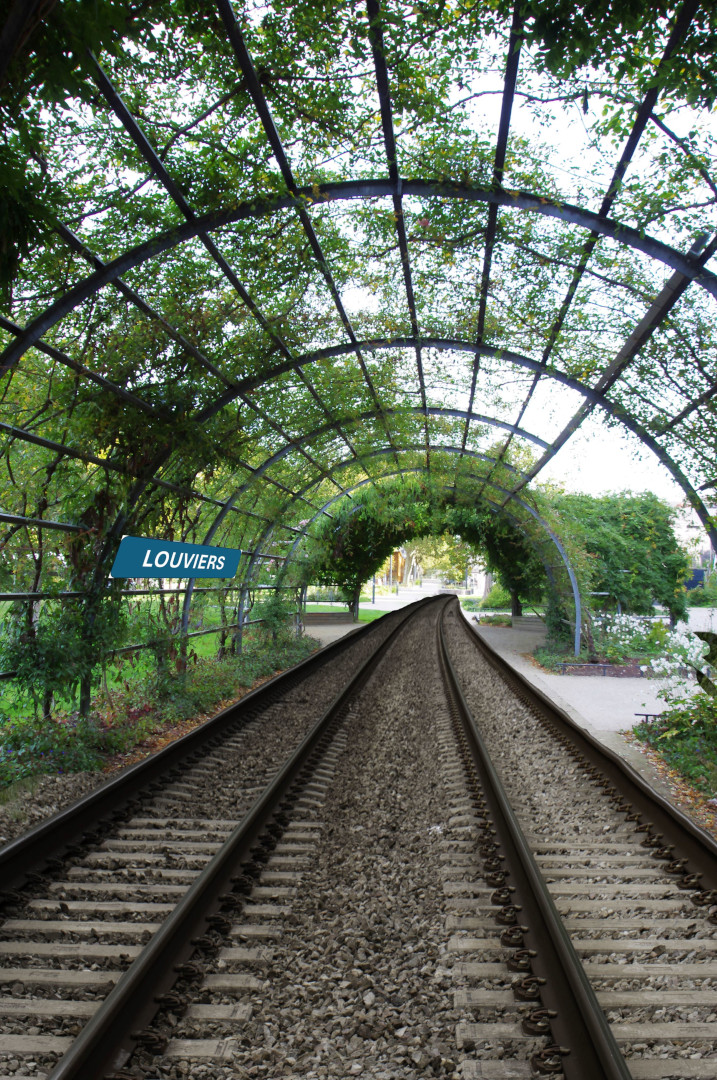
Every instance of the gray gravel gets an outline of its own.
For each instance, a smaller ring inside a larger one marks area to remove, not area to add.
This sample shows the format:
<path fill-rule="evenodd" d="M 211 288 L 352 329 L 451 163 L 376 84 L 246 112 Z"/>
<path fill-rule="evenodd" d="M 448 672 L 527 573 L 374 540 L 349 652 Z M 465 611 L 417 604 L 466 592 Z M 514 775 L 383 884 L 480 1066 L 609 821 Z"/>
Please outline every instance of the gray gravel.
<path fill-rule="evenodd" d="M 33 782 L 29 790 L 23 792 L 7 803 L 0 805 L 0 847 L 15 839 L 34 826 L 107 782 L 106 778 L 100 781 L 97 773 L 75 773 L 62 775 L 50 775 L 39 777 Z"/>
<path fill-rule="evenodd" d="M 44 820 L 96 789 L 102 788 L 110 780 L 97 772 L 40 776 L 33 780 L 26 791 L 19 792 L 17 797 L 5 804 L 0 804 L 0 846 L 7 844 Z M 309 695 L 299 687 L 295 692 L 297 704 L 301 705 L 310 702 L 318 707 L 322 702 L 328 702 L 332 693 L 336 692 L 344 673 L 355 670 L 371 651 L 370 641 L 364 636 L 353 643 L 350 654 L 346 653 L 338 675 L 321 676 L 318 683 L 313 684 Z M 389 621 L 383 629 L 377 627 L 376 632 L 381 636 L 388 632 Z"/>
<path fill-rule="evenodd" d="M 400 648 L 393 649 L 352 710 L 347 743 L 323 807 L 317 813 L 324 827 L 291 905 L 291 914 L 280 921 L 281 936 L 273 945 L 273 958 L 262 991 L 246 999 L 252 1006 L 251 1020 L 238 1031 L 230 1065 L 155 1059 L 151 1077 L 307 1077 L 367 1076 L 381 1080 L 422 1077 L 458 1077 L 455 1026 L 460 1014 L 453 1009 L 451 973 L 445 967 L 447 938 L 440 854 L 452 809 L 438 764 L 436 716 L 446 711 L 433 656 L 423 646 L 425 626 L 410 627 Z M 207 1038 L 207 1027 L 185 1019 L 168 1028 L 173 1038 Z"/>
<path fill-rule="evenodd" d="M 103 844 L 67 860 L 50 889 L 44 880 L 31 887 L 27 897 L 50 906 L 50 911 L 17 902 L 8 912 L 13 918 L 33 921 L 33 929 L 18 937 L 16 931 L 0 929 L 0 937 L 15 944 L 16 951 L 0 957 L 0 993 L 29 1002 L 44 997 L 59 1001 L 102 1001 L 112 986 L 39 985 L 4 974 L 8 969 L 52 969 L 65 974 L 73 971 L 121 973 L 132 960 L 128 954 L 89 958 L 85 936 L 44 929 L 46 920 L 97 921 L 119 919 L 138 921 L 131 909 L 145 900 L 175 905 L 210 856 L 207 852 L 194 853 L 173 842 L 192 836 L 217 847 L 239 819 L 244 815 L 292 750 L 356 669 L 390 630 L 396 618 L 390 618 L 373 633 L 353 639 L 350 649 L 299 684 L 233 735 L 152 793 L 130 818 L 104 830 Z M 48 800 L 34 800 L 29 825 L 97 786 L 93 773 L 64 777 L 48 777 L 37 788 Z M 67 1036 L 79 1031 L 78 1018 L 36 1017 L 28 1006 L 28 1015 L 0 1018 L 0 1035 Z M 37 1075 L 37 1068 L 56 1061 L 55 1055 L 17 1056 L 0 1050 L 0 1072 L 9 1071 L 18 1076 Z M 140 929 L 136 934 L 101 936 L 102 944 L 144 944 L 148 935 Z M 69 954 L 41 955 L 39 941 L 74 945 Z M 129 905 L 129 911 L 117 916 L 101 908 L 116 899 Z M 77 913 L 66 906 L 77 901 L 88 901 L 91 910 Z M 144 835 L 135 849 L 133 834 L 148 831 L 156 838 L 153 846 Z M 143 915 L 138 909 L 139 921 L 157 919 L 157 914 Z M 121 847 L 130 838 L 129 851 Z"/>

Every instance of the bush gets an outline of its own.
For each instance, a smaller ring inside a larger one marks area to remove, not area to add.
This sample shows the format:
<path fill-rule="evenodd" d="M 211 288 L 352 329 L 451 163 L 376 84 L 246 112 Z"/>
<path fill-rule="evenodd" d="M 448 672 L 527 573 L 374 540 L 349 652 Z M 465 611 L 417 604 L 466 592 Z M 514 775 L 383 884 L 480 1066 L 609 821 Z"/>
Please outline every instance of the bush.
<path fill-rule="evenodd" d="M 509 592 L 501 585 L 497 583 L 492 586 L 487 596 L 480 602 L 479 606 L 481 610 L 511 610 L 511 597 Z"/>
<path fill-rule="evenodd" d="M 687 592 L 687 604 L 691 607 L 717 607 L 717 573 L 712 573 L 705 583 Z"/>
<path fill-rule="evenodd" d="M 113 692 L 107 701 L 95 700 L 93 713 L 89 719 L 80 719 L 74 714 L 58 719 L 19 718 L 0 717 L 0 789 L 23 778 L 43 774 L 101 770 L 109 756 L 129 750 L 162 726 L 215 711 L 223 701 L 238 696 L 238 690 L 252 686 L 259 679 L 299 662 L 319 645 L 310 638 L 293 639 L 276 647 L 266 643 L 265 635 L 258 634 L 249 639 L 245 654 L 219 660 L 212 657 L 196 658 L 185 672 L 167 673 L 159 688 L 155 671 L 146 663 L 138 663 L 123 690 Z"/>
<path fill-rule="evenodd" d="M 674 768 L 702 793 L 709 796 L 717 795 L 717 700 L 699 691 L 693 697 L 667 709 L 655 720 L 639 724 L 633 729 L 637 738 L 657 750 L 668 765 Z"/>
<path fill-rule="evenodd" d="M 619 663 L 629 660 L 656 657 L 664 653 L 671 638 L 670 630 L 660 621 L 654 621 L 645 617 L 623 614 L 595 615 L 592 622 L 594 650 L 597 655 L 610 663 Z"/>
<path fill-rule="evenodd" d="M 2 741 L 0 748 L 0 787 L 5 787 L 28 776 L 52 773 L 58 774 L 85 771 L 94 771 L 102 768 L 105 757 L 128 749 L 146 736 L 153 722 L 145 715 L 127 719 L 120 725 L 95 718 L 60 721 L 51 718 L 4 721 L 0 722 Z"/>

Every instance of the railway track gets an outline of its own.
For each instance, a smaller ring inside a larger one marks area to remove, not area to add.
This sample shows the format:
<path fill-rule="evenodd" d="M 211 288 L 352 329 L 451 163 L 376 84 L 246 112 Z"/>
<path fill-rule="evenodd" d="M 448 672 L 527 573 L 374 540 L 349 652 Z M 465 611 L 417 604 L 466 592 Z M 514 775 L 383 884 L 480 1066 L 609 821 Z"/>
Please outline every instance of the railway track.
<path fill-rule="evenodd" d="M 156 940 L 187 893 L 230 842 L 234 832 L 280 774 L 285 758 L 293 762 L 285 781 L 290 786 L 304 759 L 295 750 L 317 730 L 317 719 L 330 713 L 350 680 L 357 677 L 408 613 L 403 612 L 350 636 L 259 689 L 194 732 L 7 846 L 0 854 L 4 920 L 0 945 L 0 1075 L 47 1075 L 60 1058 L 72 1057 L 79 1035 L 85 1036 L 96 1014 L 130 967 L 142 966 L 146 943 Z M 243 842 L 244 861 L 277 812 L 272 797 Z M 194 950 L 189 941 L 176 945 L 177 956 L 163 982 L 174 983 L 173 970 Z M 90 1055 L 87 1076 L 101 1076 L 101 1057 Z M 187 923 L 187 931 L 199 933 L 207 921 L 199 914 Z M 222 887 L 230 887 L 229 876 L 242 872 L 234 867 L 221 878 Z M 155 1011 L 150 1007 L 137 1013 L 138 1022 Z"/>
<path fill-rule="evenodd" d="M 486 861 L 469 863 L 475 873 L 455 882 L 452 949 L 459 959 L 453 970 L 463 986 L 456 991 L 456 1004 L 475 1015 L 457 1026 L 458 1045 L 475 1058 L 464 1070 L 465 1077 L 531 1075 L 519 1071 L 518 1060 L 531 1058 L 527 1045 L 540 1026 L 549 1024 L 555 1047 L 532 1065 L 538 1069 L 562 1071 L 566 1077 L 650 1080 L 713 1080 L 717 1072 L 717 896 L 714 892 L 717 844 L 647 790 L 633 772 L 582 734 L 553 708 L 511 677 L 518 694 L 496 689 L 497 658 L 476 653 L 476 640 L 455 610 L 445 620 L 446 645 L 459 676 L 465 703 L 500 775 L 509 818 L 487 826 L 486 816 L 499 796 L 484 787 L 470 824 L 489 833 L 489 882 L 497 889 L 486 897 Z M 497 903 L 509 932 L 503 936 L 525 964 L 525 972 L 506 977 L 502 945 L 491 910 Z M 515 1063 L 504 1072 L 489 1063 L 497 1040 L 514 1055 Z"/>
<path fill-rule="evenodd" d="M 24 885 L 20 895 L 6 894 L 0 956 L 2 967 L 0 1080 L 11 1075 L 87 1078 L 369 1077 L 386 1080 L 423 1076 L 521 1080 L 549 1074 L 584 1080 L 713 1080 L 717 1075 L 717 926 L 714 922 L 715 844 L 636 785 L 635 778 L 521 685 L 506 686 L 459 615 L 444 598 L 381 621 L 381 627 L 347 645 L 355 680 L 349 692 L 343 675 L 324 678 L 323 699 L 300 671 L 287 698 L 279 685 L 269 689 L 271 702 L 255 720 L 224 721 L 222 741 L 166 779 L 139 801 L 136 790 L 94 847 L 69 852 L 61 868 L 32 871 L 27 842 L 13 865 Z"/>

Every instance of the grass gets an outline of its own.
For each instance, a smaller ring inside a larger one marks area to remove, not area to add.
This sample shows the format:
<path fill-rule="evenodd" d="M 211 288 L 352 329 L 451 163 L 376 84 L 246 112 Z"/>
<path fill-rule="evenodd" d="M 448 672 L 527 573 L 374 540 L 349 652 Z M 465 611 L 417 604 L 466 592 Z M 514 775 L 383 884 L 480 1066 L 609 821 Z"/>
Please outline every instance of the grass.
<path fill-rule="evenodd" d="M 224 701 L 234 698 L 262 678 L 293 665 L 315 650 L 318 643 L 307 637 L 298 640 L 292 636 L 276 644 L 267 641 L 264 634 L 247 635 L 247 646 L 242 656 L 219 659 L 199 649 L 184 674 L 166 673 L 160 678 L 149 657 L 143 652 L 113 673 L 113 679 L 95 693 L 90 717 L 83 720 L 69 709 L 59 710 L 50 718 L 36 718 L 31 702 L 16 689 L 12 713 L 0 714 L 0 790 L 40 775 L 101 770 L 113 755 L 126 752 L 166 725 L 216 711 Z M 213 635 L 193 640 L 203 643 Z"/>
<path fill-rule="evenodd" d="M 486 614 L 481 612 L 479 621 L 481 625 L 485 624 L 502 627 L 512 627 L 512 618 L 510 614 Z"/>
<path fill-rule="evenodd" d="M 348 605 L 342 602 L 336 601 L 337 602 L 315 603 L 306 603 L 306 612 L 328 613 L 336 611 L 348 612 Z"/>
<path fill-rule="evenodd" d="M 307 603 L 306 607 L 306 611 L 312 613 L 330 613 L 338 610 L 348 612 L 348 606 L 337 601 L 336 603 Z M 387 614 L 387 610 L 367 609 L 363 609 L 359 606 L 359 612 L 358 623 L 365 623 L 371 622 Z"/>

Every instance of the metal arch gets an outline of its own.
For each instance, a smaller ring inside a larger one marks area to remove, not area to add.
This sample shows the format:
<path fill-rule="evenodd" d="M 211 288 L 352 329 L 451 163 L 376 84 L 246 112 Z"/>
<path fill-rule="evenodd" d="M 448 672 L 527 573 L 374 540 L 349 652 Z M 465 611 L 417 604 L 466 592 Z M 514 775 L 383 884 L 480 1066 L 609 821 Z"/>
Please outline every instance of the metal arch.
<path fill-rule="evenodd" d="M 332 505 L 342 496 L 340 494 L 331 498 L 307 523 L 292 545 L 287 560 L 289 559 L 297 546 L 308 533 L 308 528 L 326 511 L 326 507 Z M 384 479 L 388 476 L 399 475 L 429 470 L 412 468 L 384 474 L 378 477 L 371 477 L 350 487 L 345 491 L 350 492 L 371 482 L 375 483 Z M 430 444 L 429 448 L 433 453 L 447 452 L 458 454 L 462 452 L 459 447 L 447 446 L 440 444 Z M 462 451 L 467 456 L 478 458 L 489 462 L 493 460 L 489 455 L 484 455 L 474 451 Z M 415 451 L 424 449 L 424 444 L 417 443 L 399 447 L 400 451 Z M 375 458 L 385 456 L 391 456 L 392 450 L 384 449 L 373 451 L 367 457 Z M 346 460 L 332 467 L 335 472 L 351 466 L 354 462 L 350 460 Z M 313 482 L 296 494 L 295 499 L 310 490 L 317 482 Z M 511 471 L 516 472 L 520 471 L 510 467 Z M 499 503 L 493 503 L 497 508 Z M 263 536 L 268 535 L 268 529 Z"/>
<path fill-rule="evenodd" d="M 287 456 L 303 442 L 317 437 L 335 428 L 337 424 L 326 424 L 287 444 L 268 458 L 254 470 L 251 476 L 226 502 L 216 516 L 202 543 L 209 543 L 227 514 L 241 495 L 273 465 Z M 478 414 L 468 414 L 460 410 L 433 408 L 427 410 L 430 415 L 447 415 L 465 419 L 471 419 L 517 433 L 521 437 L 547 448 L 548 444 L 530 433 L 501 421 Z M 394 409 L 381 411 L 369 411 L 339 422 L 347 429 L 368 419 L 399 414 L 404 410 Z M 183 625 L 188 622 L 194 579 L 190 579 L 185 597 L 183 613 Z M 372 452 L 350 459 L 350 464 L 361 464 L 361 456 L 371 456 Z M 404 411 L 424 414 L 421 405 Z M 305 490 L 309 490 L 321 477 L 308 486 Z M 304 498 L 303 493 L 295 498 Z M 269 535 L 271 527 L 264 534 Z M 395 454 L 395 448 L 390 452 Z"/>
<path fill-rule="evenodd" d="M 507 362 L 535 371 L 540 370 L 541 362 L 508 349 L 452 338 L 422 337 L 420 342 L 424 348 L 455 352 L 471 353 Z M 267 371 L 238 380 L 237 384 L 245 392 L 258 388 L 296 367 L 348 355 L 352 348 L 346 344 L 323 347 L 313 352 L 299 356 L 293 364 L 278 364 Z M 416 341 L 410 336 L 366 339 L 358 343 L 366 351 L 371 351 L 398 348 L 412 348 Z M 588 399 L 600 404 L 600 396 L 579 380 L 556 371 L 544 370 L 544 377 L 573 389 Z"/>
<path fill-rule="evenodd" d="M 394 185 L 385 178 L 321 184 L 297 189 L 294 194 L 279 195 L 272 199 L 244 202 L 240 206 L 212 212 L 165 231 L 125 252 L 76 284 L 53 304 L 28 324 L 21 334 L 0 355 L 0 375 L 14 366 L 23 354 L 62 318 L 119 276 L 203 232 L 210 232 L 241 221 L 262 218 L 283 209 L 305 207 L 316 202 L 324 203 L 357 199 L 392 197 Z M 690 257 L 663 243 L 615 220 L 566 202 L 558 202 L 531 192 L 427 180 L 401 180 L 402 194 L 422 198 L 464 199 L 536 213 L 607 236 L 676 270 L 717 298 L 717 274 L 707 270 Z"/>
<path fill-rule="evenodd" d="M 530 513 L 545 532 L 557 550 L 564 565 L 570 581 L 575 609 L 574 646 L 574 655 L 578 656 L 580 649 L 582 614 L 582 604 L 577 579 L 566 551 L 560 540 L 540 514 L 524 500 L 517 497 L 513 500 Z M 504 505 L 495 502 L 484 494 L 480 497 L 494 509 L 497 514 L 504 512 L 518 524 L 520 520 L 506 510 Z M 425 466 L 385 473 L 379 479 L 386 479 L 396 475 L 404 475 L 426 472 Z M 333 497 L 323 505 L 320 511 L 307 524 L 307 528 L 330 506 L 344 496 L 340 494 Z M 303 536 L 298 536 L 286 556 L 284 566 L 288 567 Z M 370 479 L 359 482 L 347 489 L 344 494 L 348 494 L 371 482 Z M 489 485 L 502 492 L 508 491 L 491 481 L 486 481 Z M 526 536 L 530 541 L 530 537 L 523 527 Z M 303 538 L 309 534 L 304 530 Z"/>
<path fill-rule="evenodd" d="M 559 383 L 577 392 L 593 406 L 597 405 L 606 413 L 634 433 L 644 445 L 654 453 L 685 493 L 711 540 L 713 547 L 717 552 L 717 529 L 707 508 L 697 492 L 677 464 L 645 427 L 622 408 L 604 397 L 604 392 L 590 388 L 578 380 L 558 372 L 541 369 L 541 362 L 510 350 L 497 348 L 449 338 L 423 338 L 424 347 L 448 351 L 474 353 L 500 360 L 536 372 L 542 372 L 542 377 Z M 344 355 L 350 351 L 347 345 L 329 347 L 298 357 L 296 362 L 303 365 Z M 401 337 L 389 339 L 370 339 L 360 343 L 365 350 L 411 347 L 412 338 Z M 250 388 L 261 385 L 288 369 L 283 365 L 278 365 L 268 373 L 251 377 Z M 707 396 L 713 396 L 717 391 L 712 389 Z"/>
<path fill-rule="evenodd" d="M 604 401 L 607 393 L 658 328 L 664 323 L 672 309 L 689 285 L 688 280 L 677 271 L 670 277 L 613 358 L 602 371 L 591 391 L 597 396 L 590 405 L 584 404 L 553 442 L 553 446 L 536 465 L 532 475 L 537 474 L 547 462 L 564 444 L 581 425 L 596 403 Z M 706 237 L 702 234 L 691 247 L 690 254 L 703 265 L 711 258 L 717 248 L 717 237 L 705 247 Z M 536 373 L 517 419 L 518 424 L 526 411 L 541 374 Z M 509 436 L 499 456 L 501 460 L 509 446 L 511 439 Z M 622 416 L 621 411 L 617 410 L 615 415 Z"/>
<path fill-rule="evenodd" d="M 717 533 L 708 510 L 699 495 L 677 465 L 646 428 L 621 408 L 578 380 L 555 371 L 543 370 L 543 377 L 573 389 L 588 401 L 599 406 L 608 414 L 633 432 L 658 458 L 685 493 L 717 551 Z M 450 338 L 423 338 L 423 347 L 455 352 L 471 352 L 507 362 L 536 372 L 541 369 L 541 362 L 513 351 Z M 237 386 L 246 393 L 297 367 L 348 354 L 353 351 L 353 345 L 344 344 L 328 347 L 300 356 L 294 361 L 275 365 L 270 371 L 237 381 Z M 19 429 L 11 429 L 6 425 L 0 425 L 2 429 L 18 437 L 115 471 L 127 472 L 110 459 L 95 458 L 88 454 L 41 438 Z M 366 351 L 370 350 L 412 347 L 413 338 L 401 337 L 388 339 L 368 339 L 358 343 Z M 163 480 L 152 478 L 147 483 L 187 494 L 222 507 L 224 503 Z M 255 477 L 251 467 L 246 465 L 246 469 Z M 483 416 L 479 422 L 491 422 Z"/>
<path fill-rule="evenodd" d="M 363 455 L 361 461 L 381 457 L 394 456 L 398 453 L 415 451 L 444 452 L 459 454 L 491 463 L 494 459 L 488 455 L 475 451 L 462 450 L 457 447 L 438 444 L 413 443 L 375 450 Z M 307 527 L 327 512 L 326 507 L 331 505 L 338 499 L 359 487 L 382 480 L 385 475 L 398 475 L 398 473 L 383 474 L 378 477 L 368 476 L 367 479 L 341 492 L 322 507 L 308 522 L 306 527 L 301 530 L 296 530 L 298 534 L 286 558 L 287 564 L 299 541 L 307 535 Z M 283 509 L 282 513 L 289 509 L 297 499 L 301 498 L 321 481 L 317 479 L 312 481 L 294 494 Z M 263 548 L 275 527 L 286 527 L 275 522 L 270 522 L 256 542 L 257 548 Z M 356 460 L 350 457 L 329 468 L 332 475 L 356 464 Z M 525 475 L 521 471 L 510 465 L 505 465 L 508 471 L 519 476 Z M 247 576 L 253 567 L 253 563 L 247 569 Z M 413 470 L 401 470 L 408 473 Z"/>
<path fill-rule="evenodd" d="M 429 445 L 429 451 L 437 453 L 463 454 L 468 457 L 492 463 L 495 459 L 490 456 L 474 450 L 463 450 L 456 446 L 433 443 Z M 365 460 L 374 459 L 379 457 L 392 456 L 393 448 L 382 448 L 370 452 L 361 456 Z M 289 508 L 295 500 L 302 497 L 320 481 L 315 479 L 295 493 L 285 509 Z M 411 443 L 395 447 L 400 452 L 413 452 L 425 449 L 425 443 Z M 333 474 L 350 467 L 356 463 L 354 459 L 346 459 L 330 467 Z M 505 465 L 506 470 L 517 475 L 524 475 L 521 470 L 509 465 Z M 362 484 L 384 479 L 385 473 L 378 477 L 370 476 Z M 311 518 L 308 524 L 312 524 L 323 511 L 319 510 L 318 514 Z M 300 534 L 305 535 L 307 529 L 302 529 Z M 270 530 L 266 529 L 264 536 L 268 535 Z M 355 484 L 350 490 L 354 490 Z"/>
<path fill-rule="evenodd" d="M 227 512 L 256 479 L 262 476 L 272 466 L 287 456 L 301 444 L 316 438 L 335 429 L 336 423 L 321 426 L 301 435 L 296 439 L 282 447 L 254 469 L 251 476 L 224 504 L 207 534 L 204 543 L 209 543 Z M 468 418 L 477 422 L 512 431 L 521 437 L 547 449 L 549 444 L 523 429 L 515 429 L 514 425 L 480 414 L 468 414 L 462 410 L 429 407 L 428 411 L 429 415 L 449 416 L 461 419 Z M 348 429 L 367 420 L 375 419 L 381 415 L 378 411 L 369 410 L 360 414 L 336 421 Z M 404 410 L 400 409 L 383 410 L 383 415 L 400 415 L 406 413 L 424 414 L 423 406 L 415 406 Z M 371 452 L 351 459 L 351 463 L 360 465 L 362 457 L 370 456 Z"/>

